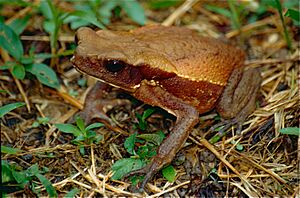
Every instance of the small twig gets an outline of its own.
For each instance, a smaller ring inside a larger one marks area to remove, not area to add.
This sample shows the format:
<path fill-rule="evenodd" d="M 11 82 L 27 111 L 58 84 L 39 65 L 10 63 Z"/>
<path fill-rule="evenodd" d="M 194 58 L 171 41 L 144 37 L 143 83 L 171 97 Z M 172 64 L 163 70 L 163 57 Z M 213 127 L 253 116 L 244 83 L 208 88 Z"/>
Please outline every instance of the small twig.
<path fill-rule="evenodd" d="M 158 193 L 150 196 L 147 197 L 149 198 L 153 198 L 158 197 L 166 193 L 173 191 L 182 186 L 186 185 L 190 183 L 190 181 L 185 181 L 187 182 L 184 182 L 168 189 L 164 191 Z"/>
<path fill-rule="evenodd" d="M 283 59 L 270 59 L 254 60 L 249 60 L 245 62 L 245 66 L 250 67 L 250 66 L 252 67 L 260 65 L 269 64 L 285 63 L 288 62 L 300 61 L 300 56 L 298 55 L 299 56 L 290 57 Z"/>
<path fill-rule="evenodd" d="M 242 27 L 238 30 L 234 30 L 229 32 L 225 35 L 228 39 L 238 35 L 239 34 L 243 32 L 245 32 L 249 31 L 253 29 L 264 25 L 273 24 L 273 22 L 275 19 L 273 16 L 271 17 L 269 17 L 253 23 L 246 25 Z"/>
<path fill-rule="evenodd" d="M 21 38 L 21 40 L 28 41 L 39 41 L 50 42 L 50 38 L 49 36 L 45 36 L 33 35 L 35 36 L 22 35 Z M 74 36 L 62 35 L 58 37 L 58 41 L 61 42 L 74 42 Z"/>
<path fill-rule="evenodd" d="M 162 22 L 162 25 L 165 26 L 171 26 L 177 18 L 181 17 L 184 13 L 190 9 L 195 3 L 200 2 L 196 0 L 186 0 L 181 6 L 177 8 L 175 12 L 174 12 L 166 19 Z"/>

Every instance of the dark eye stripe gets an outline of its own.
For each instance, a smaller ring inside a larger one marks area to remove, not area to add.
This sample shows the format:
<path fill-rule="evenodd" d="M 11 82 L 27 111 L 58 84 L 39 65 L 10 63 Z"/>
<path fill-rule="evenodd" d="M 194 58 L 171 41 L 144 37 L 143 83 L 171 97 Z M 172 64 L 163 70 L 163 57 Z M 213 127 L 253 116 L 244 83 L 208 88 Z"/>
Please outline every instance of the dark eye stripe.
<path fill-rule="evenodd" d="M 109 61 L 105 61 L 105 63 L 104 63 L 107 70 L 111 72 L 118 72 L 122 70 L 125 66 L 125 63 L 121 61 L 117 60 L 107 60 Z"/>

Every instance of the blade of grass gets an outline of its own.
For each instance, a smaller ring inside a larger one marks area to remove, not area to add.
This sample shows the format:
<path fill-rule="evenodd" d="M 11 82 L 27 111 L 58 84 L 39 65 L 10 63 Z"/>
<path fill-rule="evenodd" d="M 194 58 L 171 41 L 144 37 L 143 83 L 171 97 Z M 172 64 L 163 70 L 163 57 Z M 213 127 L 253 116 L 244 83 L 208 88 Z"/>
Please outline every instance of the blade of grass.
<path fill-rule="evenodd" d="M 291 40 L 288 33 L 286 25 L 284 19 L 282 10 L 282 6 L 279 0 L 273 0 L 275 1 L 276 9 L 278 10 L 280 17 L 281 22 L 284 30 L 284 36 L 287 43 L 288 48 L 290 49 L 292 48 L 291 44 Z"/>

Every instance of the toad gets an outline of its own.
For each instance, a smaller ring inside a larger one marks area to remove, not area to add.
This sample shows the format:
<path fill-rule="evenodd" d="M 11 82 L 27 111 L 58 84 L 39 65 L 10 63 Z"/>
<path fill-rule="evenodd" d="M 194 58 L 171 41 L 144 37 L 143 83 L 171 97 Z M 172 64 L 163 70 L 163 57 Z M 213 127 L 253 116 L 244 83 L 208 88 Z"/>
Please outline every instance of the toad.
<path fill-rule="evenodd" d="M 199 115 L 215 109 L 225 119 L 229 120 L 226 125 L 238 124 L 239 127 L 247 117 L 255 108 L 255 101 L 261 82 L 261 78 L 258 70 L 253 68 L 245 69 L 244 64 L 245 54 L 242 50 L 215 39 L 200 36 L 195 32 L 189 29 L 180 27 L 147 26 L 131 31 L 116 31 L 104 30 L 94 31 L 86 26 L 77 31 L 76 38 L 78 46 L 71 61 L 78 70 L 107 84 L 117 87 L 126 91 L 136 98 L 150 105 L 157 106 L 176 116 L 176 122 L 170 133 L 157 150 L 157 154 L 147 166 L 135 172 L 146 174 L 141 185 L 142 189 L 152 176 L 163 167 L 171 162 L 177 152 L 187 140 L 189 133 L 198 122 Z M 85 106 L 91 111 L 95 114 L 95 108 L 91 107 L 96 100 L 94 96 L 91 100 L 86 101 Z M 100 91 L 97 87 L 91 91 L 95 93 Z"/>

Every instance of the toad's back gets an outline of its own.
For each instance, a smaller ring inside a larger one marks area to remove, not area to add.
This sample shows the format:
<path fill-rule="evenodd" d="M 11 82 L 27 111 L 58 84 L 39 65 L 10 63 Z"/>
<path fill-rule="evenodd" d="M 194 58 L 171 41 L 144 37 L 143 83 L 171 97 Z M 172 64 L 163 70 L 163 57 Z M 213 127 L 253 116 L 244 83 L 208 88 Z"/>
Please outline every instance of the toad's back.
<path fill-rule="evenodd" d="M 156 67 L 163 70 L 174 72 L 181 77 L 196 81 L 203 81 L 218 85 L 225 86 L 230 75 L 233 69 L 241 66 L 244 61 L 244 54 L 242 50 L 228 45 L 218 41 L 218 40 L 200 36 L 195 32 L 186 28 L 157 26 L 146 26 L 130 32 L 114 31 L 101 30 L 97 32 L 98 37 L 103 38 L 103 45 L 96 50 L 99 54 L 109 45 L 107 50 L 111 55 L 113 51 L 122 51 L 126 58 L 125 62 L 133 65 L 142 63 L 151 64 L 152 67 Z M 105 42 L 108 45 L 104 46 Z"/>

